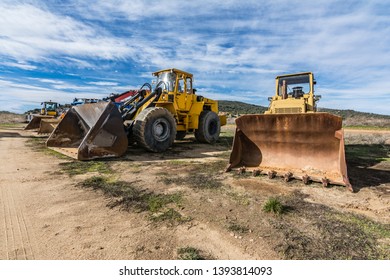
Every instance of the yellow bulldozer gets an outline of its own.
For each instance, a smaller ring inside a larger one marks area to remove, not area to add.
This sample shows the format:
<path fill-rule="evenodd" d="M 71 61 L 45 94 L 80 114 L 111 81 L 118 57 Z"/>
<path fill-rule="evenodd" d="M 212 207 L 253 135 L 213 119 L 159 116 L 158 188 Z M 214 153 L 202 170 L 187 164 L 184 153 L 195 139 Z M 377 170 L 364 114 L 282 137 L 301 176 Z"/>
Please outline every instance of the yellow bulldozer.
<path fill-rule="evenodd" d="M 199 142 L 208 143 L 213 143 L 218 140 L 221 126 L 226 124 L 226 115 L 219 114 L 217 101 L 197 95 L 193 86 L 193 74 L 172 68 L 159 71 L 153 73 L 156 79 L 154 89 L 149 83 L 145 83 L 136 94 L 117 107 L 115 103 L 104 101 L 92 104 L 86 104 L 72 107 L 67 113 L 49 137 L 46 143 L 47 147 L 79 160 L 86 160 L 109 157 L 119 157 L 125 153 L 129 144 L 136 143 L 148 151 L 155 152 L 164 152 L 172 145 L 175 139 L 183 139 L 187 133 L 194 133 L 195 137 Z"/>
<path fill-rule="evenodd" d="M 252 170 L 254 175 L 259 174 L 265 174 L 272 178 L 279 175 L 286 181 L 293 179 L 301 179 L 306 185 L 311 181 L 321 182 L 325 186 L 332 184 L 345 186 L 352 191 L 352 187 L 348 179 L 344 148 L 344 139 L 342 127 L 342 118 L 328 113 L 317 112 L 316 104 L 321 96 L 314 95 L 314 86 L 316 82 L 312 72 L 276 76 L 276 87 L 274 96 L 269 98 L 270 104 L 268 110 L 263 114 L 244 115 L 236 119 L 236 128 L 229 164 L 227 171 L 237 168 L 241 171 Z"/>

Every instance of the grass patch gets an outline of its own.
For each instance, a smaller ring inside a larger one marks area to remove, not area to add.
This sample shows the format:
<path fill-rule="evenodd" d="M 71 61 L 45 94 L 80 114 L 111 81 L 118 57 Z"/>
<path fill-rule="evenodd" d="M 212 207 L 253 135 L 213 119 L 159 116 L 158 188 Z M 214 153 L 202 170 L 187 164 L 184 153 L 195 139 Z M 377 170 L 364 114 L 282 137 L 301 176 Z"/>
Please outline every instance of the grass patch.
<path fill-rule="evenodd" d="M 62 170 L 70 176 L 78 175 L 83 174 L 90 172 L 96 172 L 106 174 L 113 172 L 108 162 L 104 161 L 69 161 L 71 162 L 67 162 L 61 163 L 59 164 Z"/>
<path fill-rule="evenodd" d="M 177 251 L 179 259 L 184 260 L 205 260 L 205 258 L 201 255 L 201 251 L 193 247 L 186 247 L 182 248 L 179 248 Z"/>
<path fill-rule="evenodd" d="M 151 219 L 156 222 L 168 221 L 171 225 L 175 224 L 180 224 L 188 222 L 192 220 L 192 218 L 190 217 L 183 217 L 179 212 L 172 208 L 169 208 L 164 211 L 160 213 L 156 213 L 152 215 L 151 214 Z"/>
<path fill-rule="evenodd" d="M 351 160 L 355 160 L 367 162 L 371 165 L 381 161 L 386 161 L 390 160 L 390 146 L 388 145 L 381 145 L 378 144 L 374 145 L 346 145 L 346 155 L 347 159 Z"/>
<path fill-rule="evenodd" d="M 22 127 L 22 124 L 20 123 L 0 123 L 0 128 L 17 128 Z"/>
<path fill-rule="evenodd" d="M 289 213 L 281 218 L 268 220 L 274 229 L 273 236 L 277 238 L 275 249 L 286 259 L 330 260 L 361 259 L 367 260 L 390 259 L 389 240 L 390 230 L 389 225 L 385 225 L 375 222 L 364 217 L 348 213 L 342 213 L 324 205 L 311 203 L 304 201 L 305 196 L 296 191 L 293 195 L 284 198 L 283 203 L 292 209 Z"/>
<path fill-rule="evenodd" d="M 111 208 L 118 207 L 126 211 L 135 210 L 138 212 L 149 212 L 151 221 L 168 221 L 172 223 L 183 223 L 192 219 L 190 218 L 184 217 L 170 206 L 181 207 L 182 195 L 178 193 L 172 194 L 157 194 L 143 190 L 137 186 L 138 182 L 113 181 L 101 176 L 94 176 L 83 181 L 83 182 L 78 185 L 85 188 L 90 188 L 102 191 L 104 195 L 110 199 L 110 202 L 106 205 Z"/>
<path fill-rule="evenodd" d="M 164 176 L 158 180 L 160 181 L 167 185 L 173 184 L 180 185 L 186 185 L 192 188 L 199 189 L 218 189 L 222 187 L 223 185 L 222 181 L 220 179 L 203 174 L 194 173 L 190 173 L 185 176 L 178 176 L 174 177 L 168 176 Z"/>
<path fill-rule="evenodd" d="M 190 164 L 187 161 L 174 159 L 175 160 L 169 160 L 168 163 L 169 165 L 180 166 L 186 166 Z"/>
<path fill-rule="evenodd" d="M 148 201 L 149 212 L 150 211 L 154 213 L 155 213 L 159 211 L 167 205 L 172 203 L 178 206 L 179 207 L 181 206 L 182 196 L 181 194 L 177 193 L 174 194 L 166 195 L 153 195 L 149 196 Z"/>
<path fill-rule="evenodd" d="M 278 198 L 270 197 L 263 206 L 263 211 L 267 213 L 272 213 L 280 215 L 284 213 L 285 211 L 285 207 L 282 203 Z"/>
<path fill-rule="evenodd" d="M 133 174 L 137 174 L 142 172 L 143 169 L 143 165 L 141 164 L 131 164 L 129 167 L 129 171 Z"/>
<path fill-rule="evenodd" d="M 30 137 L 26 142 L 27 146 L 31 148 L 35 151 L 43 152 L 43 153 L 48 155 L 53 156 L 60 159 L 70 159 L 69 157 L 58 152 L 47 148 L 45 143 L 46 143 L 47 138 L 45 137 Z"/>
<path fill-rule="evenodd" d="M 249 228 L 245 226 L 240 225 L 236 223 L 230 223 L 229 227 L 228 225 L 228 230 L 233 232 L 236 233 L 240 234 L 244 234 L 249 232 Z"/>
<path fill-rule="evenodd" d="M 227 194 L 235 201 L 240 205 L 246 206 L 250 205 L 250 197 L 248 195 L 234 192 L 228 192 Z"/>
<path fill-rule="evenodd" d="M 190 169 L 186 175 L 182 176 L 178 176 L 176 174 L 158 173 L 162 177 L 158 180 L 167 185 L 175 184 L 178 185 L 186 185 L 192 188 L 197 189 L 220 189 L 223 185 L 222 180 L 216 177 L 217 174 L 223 173 L 226 166 L 226 162 L 219 160 L 206 163 L 192 163 L 190 164 L 186 162 L 184 163 L 181 161 L 172 161 L 176 165 L 183 164 L 188 165 Z"/>
<path fill-rule="evenodd" d="M 45 146 L 46 138 L 40 137 L 31 137 L 26 141 L 26 145 L 29 147 L 30 147 L 35 150 L 42 150 L 46 149 L 46 144 Z"/>

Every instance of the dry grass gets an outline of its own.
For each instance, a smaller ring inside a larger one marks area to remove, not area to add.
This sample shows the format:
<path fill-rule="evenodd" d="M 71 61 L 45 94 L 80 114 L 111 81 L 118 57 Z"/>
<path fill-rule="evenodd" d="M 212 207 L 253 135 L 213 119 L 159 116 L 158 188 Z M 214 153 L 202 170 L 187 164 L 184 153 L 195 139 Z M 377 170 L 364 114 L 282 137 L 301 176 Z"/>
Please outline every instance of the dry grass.
<path fill-rule="evenodd" d="M 130 182 L 113 180 L 100 176 L 93 176 L 78 184 L 78 186 L 95 190 L 100 191 L 109 199 L 108 207 L 112 208 L 119 207 L 123 210 L 129 211 L 134 210 L 137 212 L 148 212 L 151 220 L 155 222 L 161 222 L 165 221 L 172 225 L 180 224 L 190 221 L 192 217 L 183 217 L 178 211 L 173 208 L 180 207 L 182 200 L 182 196 L 180 193 L 166 194 L 157 194 L 153 192 L 147 191 L 139 187 L 139 182 L 137 181 Z"/>
<path fill-rule="evenodd" d="M 202 254 L 201 250 L 197 249 L 193 247 L 182 247 L 184 248 L 179 248 L 177 251 L 179 259 L 184 260 L 204 260 L 206 259 Z"/>
<path fill-rule="evenodd" d="M 367 127 L 386 128 L 390 128 L 390 118 L 387 116 L 381 117 L 377 116 L 373 116 L 361 115 L 363 116 L 358 116 L 348 117 L 343 120 L 343 126 L 348 127 L 360 127 L 358 128 Z"/>
<path fill-rule="evenodd" d="M 345 144 L 348 145 L 378 145 L 378 144 L 382 145 L 386 144 L 390 144 L 390 134 L 383 134 L 373 133 L 375 132 L 368 134 L 350 134 L 346 132 L 345 140 Z"/>
<path fill-rule="evenodd" d="M 0 124 L 5 125 L 9 125 L 14 124 L 21 123 L 25 122 L 25 116 L 22 114 L 18 114 L 2 111 L 0 111 Z"/>
<path fill-rule="evenodd" d="M 280 217 L 277 216 L 269 221 L 274 229 L 277 242 L 275 249 L 283 255 L 285 259 L 315 259 L 319 260 L 324 259 L 340 260 L 345 259 L 390 259 L 390 247 L 388 243 L 390 236 L 390 226 L 374 222 L 364 217 L 348 213 L 342 213 L 324 205 L 309 203 L 304 200 L 305 196 L 298 192 L 289 197 L 286 197 L 284 203 L 292 210 L 287 214 Z"/>

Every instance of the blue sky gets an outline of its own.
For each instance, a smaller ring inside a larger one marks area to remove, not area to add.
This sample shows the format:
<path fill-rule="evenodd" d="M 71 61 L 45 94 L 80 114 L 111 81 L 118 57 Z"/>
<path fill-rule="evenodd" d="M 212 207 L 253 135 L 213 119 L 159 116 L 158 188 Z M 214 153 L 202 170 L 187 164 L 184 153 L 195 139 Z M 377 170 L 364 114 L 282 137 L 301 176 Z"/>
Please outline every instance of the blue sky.
<path fill-rule="evenodd" d="M 151 73 L 159 69 L 175 67 L 194 74 L 194 85 L 200 95 L 220 100 L 236 100 L 259 105 L 268 106 L 267 98 L 274 94 L 274 79 L 276 75 L 313 70 L 317 81 L 316 94 L 323 95 L 318 106 L 337 109 L 351 109 L 390 115 L 390 1 L 321 1 L 298 1 L 290 0 L 254 1 L 219 0 L 215 1 L 136 0 L 76 1 L 59 0 L 37 1 L 0 0 L 0 110 L 22 112 L 39 106 L 40 102 L 49 99 L 63 103 L 70 103 L 74 97 L 102 98 L 110 94 L 138 88 L 144 83 L 152 80 Z"/>

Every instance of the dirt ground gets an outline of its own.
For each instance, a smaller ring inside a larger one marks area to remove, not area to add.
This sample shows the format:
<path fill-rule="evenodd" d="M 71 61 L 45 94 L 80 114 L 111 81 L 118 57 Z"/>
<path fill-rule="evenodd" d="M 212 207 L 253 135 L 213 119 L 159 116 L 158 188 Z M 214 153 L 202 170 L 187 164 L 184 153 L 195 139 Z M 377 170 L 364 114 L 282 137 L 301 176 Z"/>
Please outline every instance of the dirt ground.
<path fill-rule="evenodd" d="M 224 128 L 221 139 L 217 145 L 197 144 L 192 136 L 175 143 L 173 148 L 164 154 L 151 154 L 131 146 L 124 158 L 84 163 L 80 163 L 46 150 L 43 145 L 46 136 L 37 136 L 35 132 L 22 131 L 22 127 L 0 127 L 0 243 L 0 259 L 176 259 L 183 258 L 180 252 L 191 249 L 195 257 L 207 259 L 370 259 L 389 258 L 390 191 L 389 131 L 364 132 L 360 131 L 346 131 L 348 170 L 351 182 L 356 188 L 355 194 L 339 186 L 324 188 L 316 182 L 308 186 L 299 181 L 285 182 L 280 179 L 270 179 L 264 176 L 238 175 L 234 172 L 224 173 L 230 152 L 233 129 L 231 125 Z M 149 207 L 140 207 L 135 198 L 126 200 L 119 194 L 96 188 L 82 187 L 91 177 L 123 184 L 137 190 L 138 198 L 147 194 Z M 288 210 L 283 216 L 263 212 L 263 205 L 271 197 L 278 197 Z M 151 198 L 168 198 L 177 197 L 154 212 L 150 206 Z M 366 137 L 372 137 L 381 142 L 375 143 Z M 370 149 L 375 149 L 374 156 Z"/>

